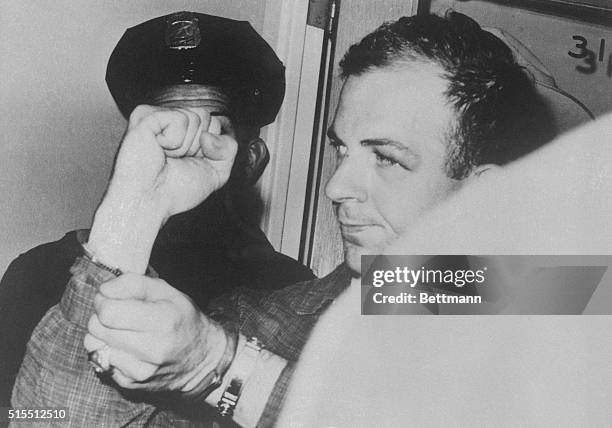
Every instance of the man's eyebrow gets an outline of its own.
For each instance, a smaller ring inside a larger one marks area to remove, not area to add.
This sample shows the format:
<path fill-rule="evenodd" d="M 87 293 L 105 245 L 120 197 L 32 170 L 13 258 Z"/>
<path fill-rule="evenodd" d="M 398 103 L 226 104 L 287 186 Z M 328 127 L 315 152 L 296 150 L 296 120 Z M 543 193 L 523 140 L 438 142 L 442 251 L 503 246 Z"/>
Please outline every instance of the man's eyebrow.
<path fill-rule="evenodd" d="M 398 141 L 386 138 L 369 138 L 360 141 L 362 146 L 390 146 L 396 149 L 409 154 L 413 156 L 418 156 L 416 152 L 406 145 Z"/>

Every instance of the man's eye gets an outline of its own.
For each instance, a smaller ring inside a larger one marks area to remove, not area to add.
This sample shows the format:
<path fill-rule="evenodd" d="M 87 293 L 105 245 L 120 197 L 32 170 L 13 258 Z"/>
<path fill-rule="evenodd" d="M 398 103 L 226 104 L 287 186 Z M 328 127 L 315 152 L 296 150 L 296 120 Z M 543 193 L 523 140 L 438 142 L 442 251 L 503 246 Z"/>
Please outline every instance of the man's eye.
<path fill-rule="evenodd" d="M 390 167 L 396 165 L 399 163 L 379 153 L 375 153 L 377 162 L 381 165 L 385 167 Z"/>

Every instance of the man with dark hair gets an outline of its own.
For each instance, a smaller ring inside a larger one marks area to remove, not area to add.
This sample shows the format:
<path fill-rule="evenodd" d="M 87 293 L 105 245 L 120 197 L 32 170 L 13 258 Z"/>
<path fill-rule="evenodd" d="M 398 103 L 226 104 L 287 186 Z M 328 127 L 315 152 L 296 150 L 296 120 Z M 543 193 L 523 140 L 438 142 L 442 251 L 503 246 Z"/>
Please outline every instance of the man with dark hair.
<path fill-rule="evenodd" d="M 202 200 L 223 183 L 233 160 L 233 135 L 215 127 L 215 118 L 205 113 L 142 106 L 132 115 L 106 196 L 95 216 L 85 258 L 78 261 L 60 307 L 52 309 L 35 331 L 13 395 L 13 405 L 31 407 L 43 404 L 70 407 L 71 422 L 107 426 L 130 424 L 165 425 L 170 417 L 150 394 L 131 402 L 122 395 L 127 391 L 169 392 L 182 403 L 202 410 L 207 402 L 245 426 L 272 426 L 295 363 L 311 329 L 323 311 L 350 283 L 351 276 L 360 276 L 361 254 L 377 254 L 455 191 L 496 164 L 501 165 L 546 143 L 551 132 L 527 129 L 526 119 L 545 128 L 551 122 L 530 83 L 503 44 L 462 14 L 450 13 L 446 17 L 416 16 L 385 25 L 351 48 L 341 64 L 345 80 L 336 114 L 328 133 L 338 156 L 337 168 L 325 191 L 334 203 L 343 238 L 346 261 L 327 277 L 267 293 L 238 293 L 225 302 L 218 302 L 206 316 L 167 283 L 143 275 L 152 243 L 162 219 Z M 40 346 L 59 326 L 66 326 L 49 347 Z M 104 384 L 85 364 L 87 352 Z M 112 223 L 118 212 L 128 220 L 120 226 Z M 134 181 L 130 169 L 147 171 Z M 139 229 L 138 236 L 127 235 L 123 229 Z M 186 182 L 199 184 L 186 189 L 178 184 Z M 82 310 L 76 317 L 73 308 L 80 305 Z M 35 387 L 39 395 L 27 393 Z M 172 195 L 160 202 L 161 195 Z"/>
<path fill-rule="evenodd" d="M 539 147 L 553 138 L 552 119 L 525 72 L 515 61 L 508 46 L 465 15 L 450 11 L 445 17 L 429 16 L 406 17 L 383 25 L 350 48 L 340 65 L 345 80 L 335 118 L 328 133 L 332 144 L 338 150 L 339 164 L 326 189 L 336 208 L 345 246 L 345 261 L 354 271 L 359 271 L 361 254 L 379 254 L 384 246 L 413 225 L 423 214 L 469 181 L 495 165 L 503 165 Z"/>
<path fill-rule="evenodd" d="M 491 33 L 484 30 L 473 20 L 457 12 L 449 12 L 446 17 L 430 16 L 425 19 L 406 17 L 383 25 L 350 48 L 340 65 L 344 79 L 389 67 L 396 69 L 414 61 L 436 64 L 442 68 L 442 73 L 448 84 L 445 93 L 457 116 L 448 130 L 448 156 L 446 160 L 449 177 L 459 180 L 465 178 L 476 166 L 486 164 L 503 165 L 527 153 L 553 138 L 552 119 L 524 69 L 517 64 L 509 47 Z"/>

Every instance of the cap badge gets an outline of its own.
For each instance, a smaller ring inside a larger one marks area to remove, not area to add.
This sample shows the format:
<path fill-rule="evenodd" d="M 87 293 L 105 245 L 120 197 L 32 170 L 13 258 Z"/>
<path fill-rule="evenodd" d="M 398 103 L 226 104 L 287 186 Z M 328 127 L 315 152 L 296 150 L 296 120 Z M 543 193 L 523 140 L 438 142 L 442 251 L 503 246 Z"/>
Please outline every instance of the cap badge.
<path fill-rule="evenodd" d="M 179 50 L 192 49 L 198 47 L 201 41 L 201 36 L 198 18 L 191 13 L 187 12 L 180 12 L 168 18 L 165 36 L 165 43 L 167 48 Z"/>

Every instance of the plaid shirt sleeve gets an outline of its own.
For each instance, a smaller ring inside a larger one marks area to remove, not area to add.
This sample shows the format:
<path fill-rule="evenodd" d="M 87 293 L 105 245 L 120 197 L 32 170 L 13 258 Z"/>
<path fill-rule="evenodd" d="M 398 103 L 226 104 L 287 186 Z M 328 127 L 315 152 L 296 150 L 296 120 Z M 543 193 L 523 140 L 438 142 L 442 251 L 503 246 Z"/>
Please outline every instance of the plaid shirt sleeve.
<path fill-rule="evenodd" d="M 273 426 L 282 406 L 295 365 L 312 329 L 320 316 L 333 301 L 350 283 L 350 270 L 344 265 L 340 265 L 335 271 L 321 279 L 302 282 L 272 292 L 242 288 L 230 295 L 219 298 L 212 302 L 209 308 L 209 315 L 228 328 L 236 328 L 247 337 L 255 336 L 263 343 L 266 349 L 289 361 L 275 384 L 274 388 L 266 403 L 263 413 L 256 427 L 260 428 Z"/>
<path fill-rule="evenodd" d="M 11 406 L 28 408 L 43 407 L 67 407 L 68 421 L 58 421 L 59 426 L 77 427 L 90 426 L 101 427 L 134 426 L 162 427 L 172 425 L 165 414 L 156 410 L 154 406 L 144 403 L 136 397 L 123 394 L 109 383 L 96 375 L 89 365 L 83 343 L 89 319 L 94 312 L 93 299 L 97 288 L 100 284 L 115 277 L 109 272 L 100 268 L 88 260 L 79 258 L 71 269 L 72 277 L 59 304 L 50 309 L 35 329 L 28 344 L 26 353 L 13 390 Z"/>
<path fill-rule="evenodd" d="M 64 407 L 68 409 L 69 421 L 58 421 L 59 426 L 80 427 L 84 426 L 107 427 L 127 426 L 136 427 L 167 427 L 177 423 L 173 413 L 159 410 L 145 401 L 147 397 L 119 389 L 95 374 L 89 365 L 83 343 L 89 319 L 94 312 L 93 299 L 98 286 L 116 276 L 85 259 L 79 258 L 71 269 L 72 277 L 59 304 L 50 309 L 33 332 L 13 390 L 12 407 Z M 239 328 L 245 335 L 256 336 L 265 344 L 266 348 L 289 361 L 275 385 L 257 426 L 272 426 L 283 402 L 295 362 L 315 322 L 326 307 L 350 282 L 344 279 L 338 269 L 323 280 L 300 283 L 272 293 L 250 290 L 237 293 L 210 313 L 214 317 L 225 321 L 228 328 Z"/>

